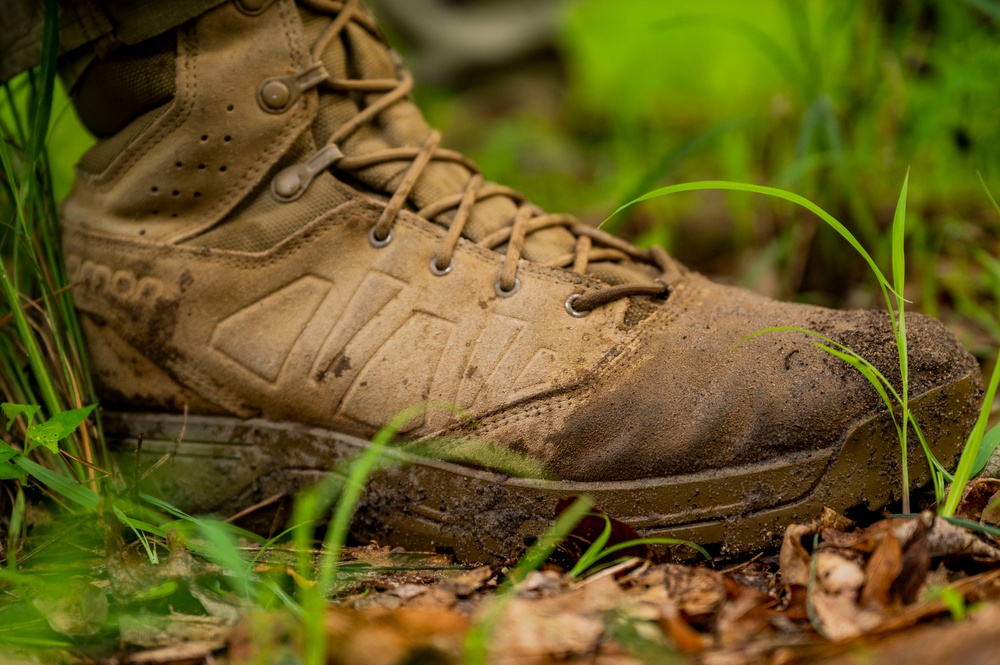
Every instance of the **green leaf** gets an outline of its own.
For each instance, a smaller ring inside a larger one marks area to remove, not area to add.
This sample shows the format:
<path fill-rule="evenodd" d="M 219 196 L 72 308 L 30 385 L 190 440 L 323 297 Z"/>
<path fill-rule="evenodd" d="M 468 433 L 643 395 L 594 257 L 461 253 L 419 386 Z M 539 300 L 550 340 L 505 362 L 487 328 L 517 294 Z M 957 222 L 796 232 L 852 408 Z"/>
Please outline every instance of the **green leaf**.
<path fill-rule="evenodd" d="M 14 459 L 15 464 L 41 483 L 64 498 L 90 510 L 96 510 L 99 503 L 99 495 L 94 491 L 23 456 L 19 456 Z"/>
<path fill-rule="evenodd" d="M 246 598 L 253 598 L 255 594 L 251 582 L 252 572 L 248 563 L 239 553 L 237 542 L 229 525 L 213 520 L 209 520 L 199 523 L 198 529 L 205 542 L 204 550 L 207 557 L 214 563 L 231 573 L 236 580 L 226 579 L 234 592 Z"/>
<path fill-rule="evenodd" d="M 682 539 L 662 537 L 647 537 L 616 544 L 605 549 L 602 553 L 602 558 L 619 551 L 633 547 L 644 545 L 661 545 L 684 546 L 693 549 L 703 556 L 706 560 L 710 561 L 713 559 L 706 549 L 694 542 Z"/>
<path fill-rule="evenodd" d="M 27 436 L 34 442 L 44 446 L 54 453 L 58 453 L 58 442 L 72 434 L 95 408 L 96 404 L 81 408 L 64 411 L 51 418 L 45 422 L 30 426 L 27 430 Z"/>
<path fill-rule="evenodd" d="M 980 447 L 986 431 L 992 405 L 1000 387 L 1000 355 L 998 355 L 983 401 L 977 421 L 967 440 L 954 475 L 954 480 L 946 498 L 944 505 L 939 509 L 939 514 L 945 517 L 953 517 L 961 499 L 968 481 L 972 476 L 972 469 L 974 462 L 978 457 Z"/>
<path fill-rule="evenodd" d="M 10 431 L 14 421 L 19 415 L 24 414 L 26 417 L 26 424 L 30 425 L 31 421 L 41 408 L 39 405 L 34 405 L 14 404 L 5 402 L 0 405 L 7 420 L 6 430 Z"/>
<path fill-rule="evenodd" d="M 983 436 L 978 453 L 971 472 L 973 476 L 979 474 L 985 467 L 992 455 L 1000 445 L 1000 424 L 990 430 Z"/>
<path fill-rule="evenodd" d="M 0 464 L 0 480 L 11 480 L 16 479 L 25 482 L 27 474 L 22 470 L 10 464 Z"/>
<path fill-rule="evenodd" d="M 579 577 L 595 563 L 602 558 L 603 551 L 612 533 L 612 523 L 610 517 L 606 515 L 598 513 L 592 513 L 588 516 L 597 517 L 602 517 L 605 521 L 605 526 L 600 535 L 588 548 L 570 571 L 569 575 L 574 578 Z"/>
<path fill-rule="evenodd" d="M 157 565 L 159 561 L 155 548 L 155 544 L 151 545 L 143 532 L 142 528 L 127 516 L 116 506 L 112 506 L 113 511 L 120 521 L 131 529 L 146 551 L 149 562 L 153 565 Z"/>

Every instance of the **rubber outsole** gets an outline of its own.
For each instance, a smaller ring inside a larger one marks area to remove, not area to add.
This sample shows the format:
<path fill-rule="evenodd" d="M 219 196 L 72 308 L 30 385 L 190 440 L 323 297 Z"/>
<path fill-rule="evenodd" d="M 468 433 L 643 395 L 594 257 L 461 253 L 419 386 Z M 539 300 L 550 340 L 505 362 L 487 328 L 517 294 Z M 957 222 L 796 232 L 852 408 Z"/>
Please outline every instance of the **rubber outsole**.
<path fill-rule="evenodd" d="M 875 512 L 900 495 L 900 450 L 894 426 L 888 412 L 857 423 L 835 448 L 793 454 L 763 463 L 663 478 L 607 482 L 581 482 L 527 479 L 411 455 L 389 448 L 385 454 L 398 463 L 372 476 L 351 528 L 357 538 L 414 550 L 451 551 L 464 561 L 501 560 L 516 557 L 532 537 L 544 531 L 553 518 L 559 498 L 589 494 L 601 509 L 636 528 L 643 535 L 682 538 L 734 555 L 757 550 L 775 542 L 789 523 L 811 520 L 824 506 L 843 512 L 860 506 Z M 143 468 L 171 451 L 174 457 L 147 478 L 145 488 L 187 511 L 232 514 L 276 495 L 290 496 L 369 444 L 364 439 L 301 424 L 230 418 L 137 413 L 105 413 L 104 422 L 110 441 L 131 460 L 140 434 L 144 437 L 139 462 Z M 981 392 L 978 376 L 971 375 L 911 399 L 911 406 L 938 458 L 946 466 L 952 465 L 963 447 L 970 413 L 975 411 Z M 930 474 L 920 446 L 912 441 L 909 450 L 910 479 L 914 488 L 926 483 Z M 266 529 L 275 516 L 263 514 L 257 523 Z"/>

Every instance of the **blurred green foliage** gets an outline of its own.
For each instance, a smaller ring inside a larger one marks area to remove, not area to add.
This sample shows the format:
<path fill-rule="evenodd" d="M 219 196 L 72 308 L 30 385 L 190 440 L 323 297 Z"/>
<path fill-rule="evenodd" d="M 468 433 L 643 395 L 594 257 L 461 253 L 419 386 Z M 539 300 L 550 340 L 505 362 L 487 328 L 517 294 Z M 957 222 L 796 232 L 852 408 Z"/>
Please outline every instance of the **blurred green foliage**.
<path fill-rule="evenodd" d="M 783 187 L 811 199 L 847 223 L 885 267 L 889 260 L 888 227 L 905 172 L 911 171 L 909 237 L 912 294 L 918 308 L 946 318 L 980 352 L 1000 342 L 998 318 L 1000 228 L 975 175 L 980 170 L 994 190 L 1000 189 L 1000 127 L 995 118 L 1000 96 L 994 73 L 1000 70 L 1000 9 L 986 1 L 720 0 L 689 2 L 579 0 L 567 2 L 556 67 L 535 62 L 460 91 L 421 88 L 418 92 L 432 123 L 444 128 L 451 144 L 472 154 L 491 178 L 523 189 L 544 208 L 573 211 L 597 222 L 621 203 L 657 186 L 693 180 L 724 179 Z M 653 200 L 610 226 L 640 243 L 660 243 L 694 267 L 775 295 L 837 306 L 877 306 L 862 263 L 849 255 L 839 237 L 805 213 L 784 204 L 740 194 L 705 193 Z"/>

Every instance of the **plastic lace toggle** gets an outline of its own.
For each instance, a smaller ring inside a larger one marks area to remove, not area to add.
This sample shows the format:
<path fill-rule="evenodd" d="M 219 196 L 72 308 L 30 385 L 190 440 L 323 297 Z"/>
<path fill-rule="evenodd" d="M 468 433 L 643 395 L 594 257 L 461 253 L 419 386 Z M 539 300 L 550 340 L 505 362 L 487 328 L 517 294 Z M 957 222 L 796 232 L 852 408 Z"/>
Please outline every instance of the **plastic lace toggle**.
<path fill-rule="evenodd" d="M 275 175 L 271 182 L 271 191 L 274 198 L 280 202 L 290 202 L 300 198 L 316 176 L 343 159 L 344 155 L 337 145 L 327 145 L 318 151 L 306 161 L 285 168 Z"/>
<path fill-rule="evenodd" d="M 320 62 L 316 62 L 300 73 L 293 75 L 271 77 L 262 81 L 257 90 L 257 100 L 262 109 L 270 113 L 282 113 L 290 109 L 302 95 L 329 79 L 329 74 Z"/>

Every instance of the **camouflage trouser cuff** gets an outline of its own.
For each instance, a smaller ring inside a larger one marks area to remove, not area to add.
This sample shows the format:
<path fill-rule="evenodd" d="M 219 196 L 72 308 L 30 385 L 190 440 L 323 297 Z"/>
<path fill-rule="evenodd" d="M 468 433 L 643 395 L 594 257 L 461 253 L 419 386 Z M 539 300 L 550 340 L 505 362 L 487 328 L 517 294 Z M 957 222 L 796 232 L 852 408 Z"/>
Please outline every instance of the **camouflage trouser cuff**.
<path fill-rule="evenodd" d="M 109 50 L 116 44 L 135 44 L 167 31 L 222 3 L 223 0 L 81 0 L 59 0 L 59 29 L 60 52 L 64 54 L 89 45 L 98 53 Z M 39 64 L 41 58 L 44 29 L 44 3 L 37 0 L 3 0 L 4 8 L 0 22 L 0 82 L 6 82 L 15 75 Z"/>

